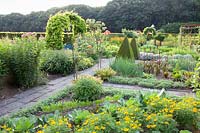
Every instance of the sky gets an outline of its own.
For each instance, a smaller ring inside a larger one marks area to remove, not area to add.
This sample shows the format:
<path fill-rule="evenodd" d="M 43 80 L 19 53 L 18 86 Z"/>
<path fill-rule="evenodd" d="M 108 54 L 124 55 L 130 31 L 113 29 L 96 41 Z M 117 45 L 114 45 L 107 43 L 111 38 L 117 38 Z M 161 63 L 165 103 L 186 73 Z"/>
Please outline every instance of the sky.
<path fill-rule="evenodd" d="M 106 5 L 108 1 L 112 1 L 110 0 L 0 0 L 0 14 L 4 14 L 15 13 L 28 14 L 32 12 L 33 11 L 45 11 L 53 7 L 60 7 L 69 5 L 74 4 L 83 4 L 88 5 L 94 7 L 104 6 Z"/>

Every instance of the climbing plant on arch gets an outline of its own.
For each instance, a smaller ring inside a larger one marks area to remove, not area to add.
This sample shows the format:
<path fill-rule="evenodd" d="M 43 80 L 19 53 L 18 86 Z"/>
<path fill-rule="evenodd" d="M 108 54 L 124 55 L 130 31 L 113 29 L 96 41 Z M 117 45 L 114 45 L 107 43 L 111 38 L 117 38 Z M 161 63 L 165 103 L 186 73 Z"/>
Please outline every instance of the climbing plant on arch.
<path fill-rule="evenodd" d="M 146 27 L 145 29 L 144 27 L 143 34 L 146 36 L 147 40 L 151 40 L 153 37 L 154 36 L 156 35 L 156 29 L 153 27 Z"/>
<path fill-rule="evenodd" d="M 46 29 L 46 38 L 47 46 L 48 48 L 57 49 L 62 49 L 63 47 L 64 31 L 67 30 L 71 30 L 72 34 L 72 40 L 74 41 L 75 36 L 79 33 L 83 33 L 86 32 L 86 25 L 85 21 L 82 17 L 75 13 L 71 12 L 67 12 L 63 13 L 60 12 L 49 18 Z"/>

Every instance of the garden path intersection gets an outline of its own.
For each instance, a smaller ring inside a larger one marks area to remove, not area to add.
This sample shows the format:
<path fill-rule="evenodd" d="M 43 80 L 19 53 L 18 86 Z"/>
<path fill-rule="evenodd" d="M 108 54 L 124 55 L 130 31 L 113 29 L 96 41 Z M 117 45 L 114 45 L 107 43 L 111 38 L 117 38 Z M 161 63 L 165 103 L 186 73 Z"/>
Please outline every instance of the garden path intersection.
<path fill-rule="evenodd" d="M 23 109 L 30 107 L 34 105 L 38 102 L 46 99 L 50 97 L 54 94 L 61 90 L 67 86 L 71 86 L 74 78 L 73 75 L 74 74 L 63 77 L 53 80 L 49 82 L 45 85 L 40 86 L 32 88 L 28 90 L 18 94 L 8 99 L 1 101 L 0 102 L 0 117 L 3 116 L 5 116 Z M 137 91 L 141 90 L 142 91 L 157 91 L 155 90 L 149 89 L 136 86 L 126 85 L 114 84 L 108 83 L 104 83 L 103 86 L 106 87 L 110 87 L 124 89 L 133 89 Z M 96 70 L 100 67 L 99 66 L 97 63 L 96 65 L 88 69 L 78 72 L 78 75 L 94 75 L 95 71 Z M 172 95 L 181 96 L 185 96 L 187 95 L 194 96 L 194 93 L 189 93 L 186 91 L 175 91 L 171 90 L 166 92 Z M 111 59 L 102 59 L 101 63 L 101 67 L 104 68 L 109 67 L 109 65 L 111 61 Z M 157 90 L 158 94 L 160 91 L 161 90 Z"/>

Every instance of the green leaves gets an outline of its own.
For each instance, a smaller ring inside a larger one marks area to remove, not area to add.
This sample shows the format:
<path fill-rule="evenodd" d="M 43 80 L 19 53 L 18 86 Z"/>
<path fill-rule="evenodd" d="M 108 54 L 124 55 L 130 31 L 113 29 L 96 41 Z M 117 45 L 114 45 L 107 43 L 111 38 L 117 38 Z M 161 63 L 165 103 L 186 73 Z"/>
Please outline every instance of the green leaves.
<path fill-rule="evenodd" d="M 82 78 L 77 81 L 76 82 L 74 86 L 73 87 L 72 92 L 73 90 L 73 95 L 74 99 L 81 101 L 93 101 L 99 98 L 102 92 L 102 85 L 97 81 L 88 77 L 83 77 L 85 78 Z"/>
<path fill-rule="evenodd" d="M 46 35 L 47 47 L 53 49 L 57 49 L 59 50 L 63 48 L 64 35 L 64 31 L 67 30 L 71 30 L 72 34 L 72 38 L 74 38 L 74 35 L 77 35 L 78 33 L 82 33 L 86 32 L 86 27 L 85 20 L 83 19 L 78 15 L 72 12 L 68 12 L 62 13 L 60 12 L 55 15 L 49 18 L 46 29 Z"/>
<path fill-rule="evenodd" d="M 33 116 L 28 118 L 26 117 L 17 118 L 10 120 L 11 125 L 15 131 L 16 132 L 24 133 L 28 131 L 33 128 L 35 123 L 36 123 L 37 120 L 36 117 Z"/>
<path fill-rule="evenodd" d="M 38 81 L 39 67 L 39 57 L 41 49 L 45 47 L 44 46 L 45 43 L 39 40 L 39 42 L 36 38 L 28 37 L 30 38 L 14 39 L 13 41 L 7 40 L 2 40 L 2 44 L 0 44 L 0 52 L 2 48 L 2 50 L 0 57 L 4 65 L 3 65 L 9 72 L 13 78 L 14 82 L 21 87 L 27 88 L 28 87 L 34 86 L 37 82 Z"/>

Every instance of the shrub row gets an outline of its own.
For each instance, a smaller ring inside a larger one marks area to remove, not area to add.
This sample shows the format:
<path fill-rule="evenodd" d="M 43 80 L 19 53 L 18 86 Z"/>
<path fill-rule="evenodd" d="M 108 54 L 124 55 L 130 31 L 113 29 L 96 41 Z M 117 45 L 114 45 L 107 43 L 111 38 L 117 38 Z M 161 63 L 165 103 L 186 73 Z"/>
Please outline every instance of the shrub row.
<path fill-rule="evenodd" d="M 180 88 L 184 88 L 187 86 L 184 83 L 180 82 L 174 82 L 171 80 L 159 80 L 155 78 L 152 78 L 146 79 L 138 77 L 136 78 L 132 78 L 117 76 L 111 78 L 110 77 L 109 82 L 114 83 L 122 84 L 137 85 L 143 87 L 157 89 L 164 89 L 162 88 L 167 89 Z"/>

